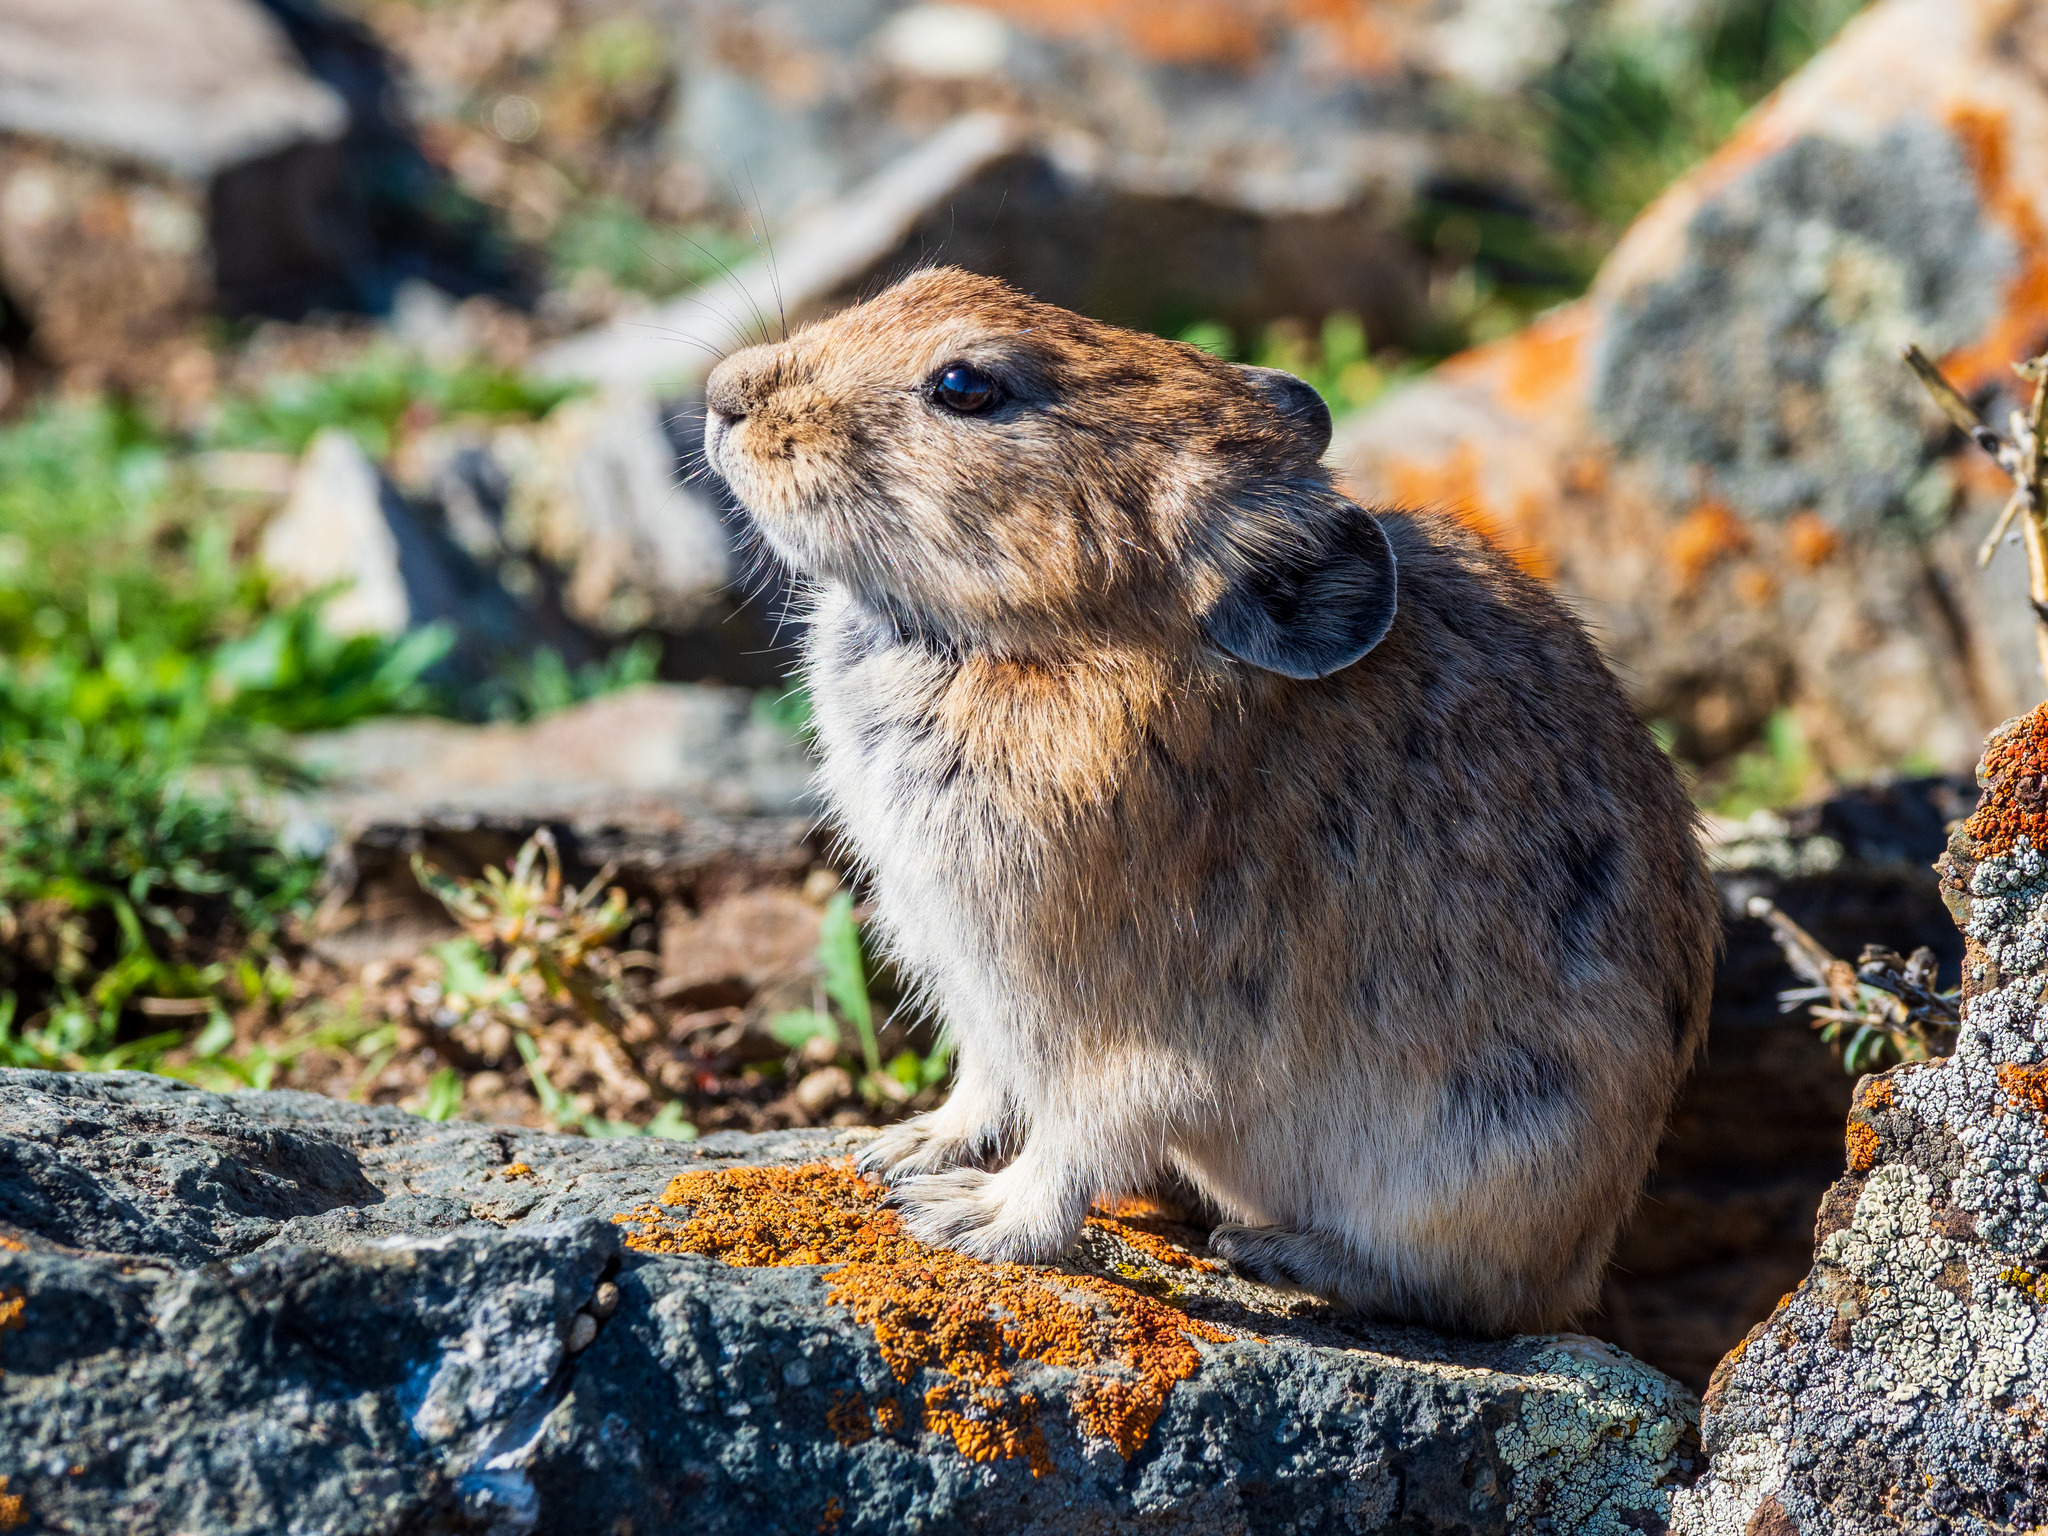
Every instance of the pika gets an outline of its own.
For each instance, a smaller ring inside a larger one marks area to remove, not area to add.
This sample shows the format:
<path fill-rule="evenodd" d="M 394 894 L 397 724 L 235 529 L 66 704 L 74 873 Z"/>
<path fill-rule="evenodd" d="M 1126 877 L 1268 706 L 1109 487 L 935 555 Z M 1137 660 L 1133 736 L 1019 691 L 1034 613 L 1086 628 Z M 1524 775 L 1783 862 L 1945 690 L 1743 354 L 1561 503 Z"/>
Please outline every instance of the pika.
<path fill-rule="evenodd" d="M 884 1132 L 861 1156 L 920 1239 L 989 1260 L 1047 1262 L 1071 1246 L 1096 1199 L 1166 1186 L 1195 1191 L 1219 1219 L 1211 1244 L 1238 1272 L 1381 1317 L 1482 1334 L 1557 1328 L 1587 1307 L 1704 1031 L 1720 923 L 1689 800 L 1577 622 L 1537 581 L 1449 519 L 1362 509 L 1332 487 L 1327 407 L 1305 382 L 1059 310 L 983 277 L 941 267 L 776 342 L 728 355 L 707 380 L 707 454 L 773 551 L 810 584 L 805 660 L 828 800 L 872 887 L 880 936 L 939 1012 L 957 1049 L 956 1083 L 942 1107 Z"/>

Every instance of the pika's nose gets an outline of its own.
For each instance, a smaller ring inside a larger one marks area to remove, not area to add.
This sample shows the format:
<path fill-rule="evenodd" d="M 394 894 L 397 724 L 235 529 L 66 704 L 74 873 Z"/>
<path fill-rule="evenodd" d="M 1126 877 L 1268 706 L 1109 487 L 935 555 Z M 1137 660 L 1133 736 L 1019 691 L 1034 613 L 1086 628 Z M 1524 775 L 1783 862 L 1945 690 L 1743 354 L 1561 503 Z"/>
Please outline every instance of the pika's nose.
<path fill-rule="evenodd" d="M 707 378 L 705 401 L 709 412 L 729 422 L 735 422 L 758 410 L 766 399 L 775 392 L 784 360 L 783 349 L 770 346 L 749 346 L 719 361 Z"/>
<path fill-rule="evenodd" d="M 733 366 L 736 359 L 729 358 L 717 365 L 707 379 L 705 399 L 706 407 L 711 414 L 731 421 L 740 419 L 748 412 L 741 371 Z"/>

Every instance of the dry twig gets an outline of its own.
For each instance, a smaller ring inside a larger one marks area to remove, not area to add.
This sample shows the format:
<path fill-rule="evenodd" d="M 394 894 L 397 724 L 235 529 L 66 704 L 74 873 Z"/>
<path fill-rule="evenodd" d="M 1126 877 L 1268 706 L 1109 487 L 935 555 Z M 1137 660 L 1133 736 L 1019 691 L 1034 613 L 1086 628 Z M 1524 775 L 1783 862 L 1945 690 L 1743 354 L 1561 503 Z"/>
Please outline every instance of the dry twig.
<path fill-rule="evenodd" d="M 2048 512 L 2048 354 L 2014 365 L 2016 372 L 2034 386 L 2030 410 L 2010 414 L 2010 440 L 1995 432 L 1917 346 L 1907 345 L 1901 354 L 1944 415 L 1995 461 L 2013 479 L 2015 490 L 1978 553 L 1979 568 L 1989 564 L 2015 517 L 2019 517 L 2027 555 L 2038 658 L 2044 682 L 2048 682 L 2048 527 L 2043 524 Z"/>
<path fill-rule="evenodd" d="M 1866 945 L 1856 966 L 1837 958 L 1764 896 L 1749 901 L 1748 914 L 1767 923 L 1792 969 L 1810 985 L 1778 993 L 1782 1012 L 1804 1004 L 1821 1039 L 1841 1052 L 1845 1066 L 1853 1073 L 1898 1061 L 1927 1060 L 1950 1051 L 1959 1019 L 1957 992 L 1937 990 L 1935 953 L 1923 945 L 1908 959 L 1883 946 Z"/>

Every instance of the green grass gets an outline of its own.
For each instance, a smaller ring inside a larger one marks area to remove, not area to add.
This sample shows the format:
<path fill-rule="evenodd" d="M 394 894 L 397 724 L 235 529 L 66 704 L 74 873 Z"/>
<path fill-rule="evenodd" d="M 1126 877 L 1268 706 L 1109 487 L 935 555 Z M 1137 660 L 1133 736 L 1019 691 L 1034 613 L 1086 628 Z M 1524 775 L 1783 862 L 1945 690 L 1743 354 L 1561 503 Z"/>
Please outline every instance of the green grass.
<path fill-rule="evenodd" d="M 1335 416 L 1358 409 L 1378 396 L 1399 370 L 1373 361 L 1363 326 L 1355 314 L 1340 312 L 1328 316 L 1314 332 L 1297 322 L 1281 321 L 1267 326 L 1246 346 L 1231 328 L 1218 322 L 1201 322 L 1182 331 L 1177 338 L 1223 359 L 1281 369 L 1300 377 L 1317 389 Z"/>
<path fill-rule="evenodd" d="M 548 240 L 549 255 L 559 280 L 570 281 L 579 271 L 598 271 L 617 286 L 661 299 L 708 283 L 757 253 L 752 240 L 715 225 L 701 224 L 675 230 L 647 220 L 625 200 L 597 196 L 570 209 Z"/>
<path fill-rule="evenodd" d="M 1705 25 L 1688 28 L 1607 22 L 1593 26 L 1535 86 L 1529 98 L 1544 155 L 1566 194 L 1611 233 L 1616 233 L 1660 191 L 1726 139 L 1746 111 L 1811 57 L 1862 5 L 1864 0 L 1730 0 L 1709 10 Z"/>
<path fill-rule="evenodd" d="M 475 361 L 449 367 L 434 366 L 400 347 L 386 346 L 371 349 L 346 366 L 318 374 L 290 373 L 276 376 L 256 392 L 223 401 L 207 446 L 302 451 L 318 431 L 331 425 L 351 432 L 373 459 L 389 454 L 401 423 L 409 417 L 422 422 L 453 418 L 536 419 L 581 390 L 581 385 L 537 382 L 518 372 Z"/>

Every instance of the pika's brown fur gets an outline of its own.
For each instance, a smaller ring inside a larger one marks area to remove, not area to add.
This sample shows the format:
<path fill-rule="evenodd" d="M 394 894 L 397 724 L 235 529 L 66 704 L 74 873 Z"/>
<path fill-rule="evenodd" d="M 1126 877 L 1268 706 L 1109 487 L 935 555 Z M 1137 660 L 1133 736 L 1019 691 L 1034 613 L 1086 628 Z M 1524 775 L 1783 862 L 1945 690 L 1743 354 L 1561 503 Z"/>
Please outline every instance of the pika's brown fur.
<path fill-rule="evenodd" d="M 1718 919 L 1685 795 L 1578 625 L 1547 591 L 1446 520 L 1360 509 L 1336 493 L 1321 463 L 1329 416 L 1299 381 L 1086 320 L 959 271 L 931 270 L 790 338 L 728 357 L 709 380 L 709 453 L 772 547 L 817 587 L 806 655 L 828 794 L 873 883 L 882 933 L 942 1012 L 958 1049 L 957 1084 L 946 1106 L 879 1137 L 863 1164 L 891 1181 L 915 1235 L 988 1259 L 1049 1260 L 1071 1244 L 1093 1199 L 1172 1183 L 1195 1190 L 1224 1218 L 1214 1245 L 1242 1271 L 1387 1316 L 1482 1332 L 1555 1328 L 1586 1306 L 1704 1028 Z"/>

